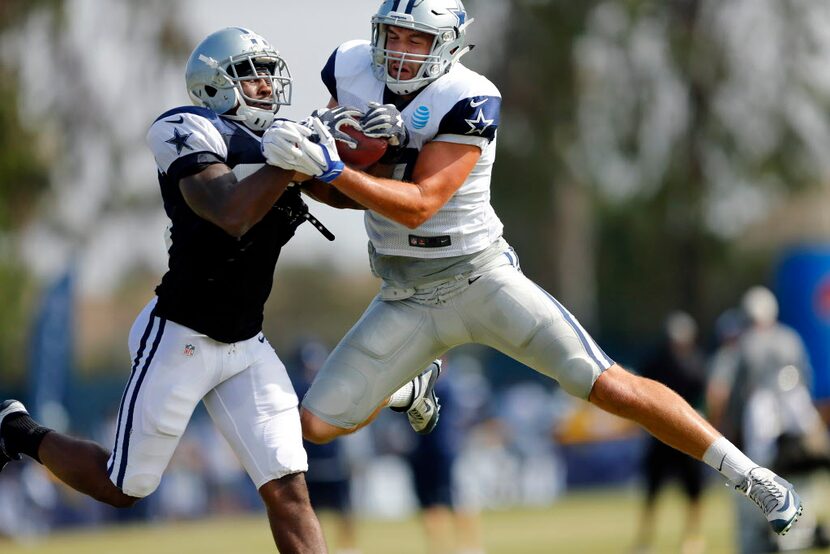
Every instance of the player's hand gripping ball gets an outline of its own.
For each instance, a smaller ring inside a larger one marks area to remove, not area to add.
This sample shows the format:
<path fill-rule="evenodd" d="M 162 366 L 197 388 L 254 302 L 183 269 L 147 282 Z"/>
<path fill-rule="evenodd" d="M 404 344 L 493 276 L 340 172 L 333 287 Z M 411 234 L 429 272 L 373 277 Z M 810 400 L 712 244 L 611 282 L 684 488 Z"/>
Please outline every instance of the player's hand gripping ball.
<path fill-rule="evenodd" d="M 377 162 L 385 153 L 389 144 L 386 138 L 366 136 L 361 129 L 360 119 L 363 115 L 359 110 L 352 108 L 339 106 L 334 108 L 316 110 L 312 115 L 320 119 L 330 131 L 334 137 L 338 154 L 343 162 L 350 167 L 356 169 L 365 169 Z"/>

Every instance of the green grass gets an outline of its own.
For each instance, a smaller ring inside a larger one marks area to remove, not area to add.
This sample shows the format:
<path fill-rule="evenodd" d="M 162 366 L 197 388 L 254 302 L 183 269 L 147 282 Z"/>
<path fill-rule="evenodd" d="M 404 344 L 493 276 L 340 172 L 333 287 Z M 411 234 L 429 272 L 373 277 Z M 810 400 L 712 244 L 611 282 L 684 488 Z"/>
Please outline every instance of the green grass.
<path fill-rule="evenodd" d="M 482 514 L 481 525 L 484 545 L 488 554 L 591 553 L 625 553 L 630 551 L 638 519 L 641 497 L 636 491 L 604 491 L 569 494 L 550 507 L 489 512 Z M 219 518 L 198 521 L 124 527 L 101 528 L 91 531 L 56 533 L 36 543 L 23 545 L 0 541 L 0 551 L 4 554 L 146 554 L 150 551 L 154 554 L 243 554 L 275 551 L 264 514 L 240 518 Z M 426 544 L 418 517 L 400 521 L 358 520 L 358 539 L 364 554 L 426 554 Z M 732 553 L 734 519 L 730 494 L 725 488 L 715 487 L 708 490 L 704 498 L 704 518 L 703 527 L 708 553 Z M 677 552 L 684 514 L 682 498 L 671 490 L 660 499 L 654 553 Z M 333 521 L 325 515 L 321 518 L 327 537 L 333 536 Z"/>

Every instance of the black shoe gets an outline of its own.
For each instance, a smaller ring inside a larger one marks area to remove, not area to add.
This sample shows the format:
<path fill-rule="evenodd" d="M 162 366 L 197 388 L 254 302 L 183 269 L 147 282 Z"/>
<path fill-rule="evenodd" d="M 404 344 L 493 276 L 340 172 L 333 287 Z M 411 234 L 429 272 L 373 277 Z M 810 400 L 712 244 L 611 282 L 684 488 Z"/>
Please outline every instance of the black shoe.
<path fill-rule="evenodd" d="M 6 446 L 2 431 L 3 420 L 9 415 L 17 413 L 28 413 L 23 404 L 18 401 L 9 399 L 0 403 L 0 472 L 9 461 L 21 460 L 20 454 L 13 452 Z"/>

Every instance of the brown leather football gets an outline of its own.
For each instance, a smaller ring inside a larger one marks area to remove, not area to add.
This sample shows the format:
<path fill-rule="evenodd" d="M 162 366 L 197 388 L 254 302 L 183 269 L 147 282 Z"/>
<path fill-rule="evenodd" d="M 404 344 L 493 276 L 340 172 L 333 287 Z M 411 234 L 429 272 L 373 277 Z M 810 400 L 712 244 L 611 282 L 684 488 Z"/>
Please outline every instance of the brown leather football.
<path fill-rule="evenodd" d="M 357 141 L 357 147 L 353 149 L 343 141 L 336 141 L 336 145 L 338 153 L 342 161 L 351 168 L 358 169 L 365 169 L 377 162 L 384 154 L 388 147 L 388 143 L 386 139 L 368 137 L 359 130 L 350 126 L 345 125 L 340 128 L 342 132 L 348 135 Z"/>

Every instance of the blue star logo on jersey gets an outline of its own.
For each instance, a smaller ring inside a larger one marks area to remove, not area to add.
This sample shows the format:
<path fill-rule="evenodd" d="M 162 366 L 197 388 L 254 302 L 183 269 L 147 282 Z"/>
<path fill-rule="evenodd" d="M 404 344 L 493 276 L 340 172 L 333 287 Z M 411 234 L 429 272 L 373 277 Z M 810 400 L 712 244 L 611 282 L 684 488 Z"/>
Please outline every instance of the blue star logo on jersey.
<path fill-rule="evenodd" d="M 470 130 L 464 134 L 477 134 L 482 135 L 485 130 L 493 123 L 494 119 L 485 119 L 482 109 L 479 109 L 477 115 L 475 119 L 465 119 L 466 123 L 470 126 Z"/>
<path fill-rule="evenodd" d="M 181 134 L 177 127 L 174 127 L 173 131 L 174 135 L 169 139 L 165 141 L 165 142 L 175 146 L 177 151 L 177 155 L 180 155 L 183 149 L 186 148 L 190 150 L 194 150 L 191 146 L 187 144 L 188 139 L 194 134 L 192 133 Z"/>

